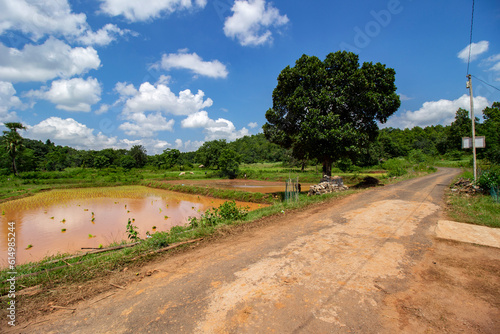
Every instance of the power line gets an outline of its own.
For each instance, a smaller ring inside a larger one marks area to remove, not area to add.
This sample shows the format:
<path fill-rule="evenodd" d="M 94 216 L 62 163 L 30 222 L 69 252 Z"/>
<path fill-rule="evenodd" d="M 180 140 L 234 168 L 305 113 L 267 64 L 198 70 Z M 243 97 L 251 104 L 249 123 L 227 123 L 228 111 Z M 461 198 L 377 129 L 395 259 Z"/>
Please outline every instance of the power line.
<path fill-rule="evenodd" d="M 499 91 L 500 91 L 500 88 L 498 88 L 492 85 L 477 77 L 471 74 L 471 76 L 485 84 Z"/>
<path fill-rule="evenodd" d="M 469 75 L 469 69 L 471 54 L 472 41 L 473 33 L 473 26 L 474 14 L 475 0 L 473 0 L 472 2 L 472 6 L 471 25 L 470 34 L 469 51 L 467 69 L 467 75 Z"/>

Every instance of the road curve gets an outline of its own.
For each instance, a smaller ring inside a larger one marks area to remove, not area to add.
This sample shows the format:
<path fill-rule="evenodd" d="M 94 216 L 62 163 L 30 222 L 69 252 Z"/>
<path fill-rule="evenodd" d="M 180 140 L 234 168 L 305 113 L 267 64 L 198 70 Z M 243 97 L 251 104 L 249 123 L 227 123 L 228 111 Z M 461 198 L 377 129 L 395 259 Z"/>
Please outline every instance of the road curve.
<path fill-rule="evenodd" d="M 26 333 L 330 333 L 362 332 L 367 333 L 387 332 L 379 311 L 386 294 L 406 290 L 411 267 L 422 258 L 432 244 L 431 228 L 436 224 L 442 212 L 444 189 L 459 171 L 441 168 L 435 173 L 427 176 L 373 189 L 303 211 L 286 213 L 260 228 L 247 231 L 194 249 L 156 264 L 152 275 L 130 285 L 107 298 L 98 297 L 78 304 L 74 313 L 62 311 L 48 316 L 44 322 L 22 329 Z"/>

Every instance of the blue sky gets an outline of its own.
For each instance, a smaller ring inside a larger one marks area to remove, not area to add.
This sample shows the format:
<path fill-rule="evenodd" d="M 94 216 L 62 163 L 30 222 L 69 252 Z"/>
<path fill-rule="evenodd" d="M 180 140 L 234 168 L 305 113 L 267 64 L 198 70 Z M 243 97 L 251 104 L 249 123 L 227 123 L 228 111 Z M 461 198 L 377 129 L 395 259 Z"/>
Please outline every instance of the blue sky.
<path fill-rule="evenodd" d="M 409 0 L 370 1 L 196 0 L 76 0 L 0 0 L 0 122 L 20 121 L 29 127 L 24 136 L 82 149 L 129 148 L 133 145 L 145 145 L 149 154 L 159 153 L 168 147 L 187 151 L 196 150 L 204 141 L 218 139 L 232 140 L 261 132 L 266 110 L 272 106 L 272 94 L 279 73 L 303 54 L 314 55 L 323 60 L 330 51 L 347 50 L 359 54 L 361 61 L 380 62 L 396 70 L 396 83 L 402 102 L 400 109 L 383 125 L 401 128 L 451 123 L 458 108 L 470 109 L 465 85 L 467 66 L 472 0 L 415 1 Z M 470 73 L 493 86 L 500 87 L 500 3 L 495 0 L 476 0 Z M 476 116 L 485 107 L 500 99 L 500 92 L 473 78 Z"/>

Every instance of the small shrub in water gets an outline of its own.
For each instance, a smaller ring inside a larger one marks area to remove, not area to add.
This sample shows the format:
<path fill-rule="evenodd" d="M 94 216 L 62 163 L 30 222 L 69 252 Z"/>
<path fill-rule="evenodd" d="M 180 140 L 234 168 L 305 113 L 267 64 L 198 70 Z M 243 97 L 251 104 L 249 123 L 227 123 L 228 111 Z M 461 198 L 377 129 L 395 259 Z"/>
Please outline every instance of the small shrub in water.
<path fill-rule="evenodd" d="M 137 227 L 136 225 L 135 227 L 129 217 L 128 221 L 126 231 L 129 239 L 135 241 L 139 240 L 137 228 Z"/>

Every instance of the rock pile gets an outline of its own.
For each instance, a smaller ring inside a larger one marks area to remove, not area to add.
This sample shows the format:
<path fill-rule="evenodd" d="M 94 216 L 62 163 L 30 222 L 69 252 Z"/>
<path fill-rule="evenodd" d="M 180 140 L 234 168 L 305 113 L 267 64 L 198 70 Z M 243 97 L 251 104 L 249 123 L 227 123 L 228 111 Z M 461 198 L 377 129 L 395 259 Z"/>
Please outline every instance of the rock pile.
<path fill-rule="evenodd" d="M 308 196 L 316 195 L 320 195 L 328 193 L 335 192 L 343 191 L 348 189 L 348 187 L 344 185 L 341 177 L 337 176 L 330 177 L 326 175 L 320 180 L 320 183 L 316 185 L 310 186 L 310 189 L 308 193 Z"/>
<path fill-rule="evenodd" d="M 474 185 L 472 181 L 468 179 L 460 178 L 455 183 L 453 188 L 450 191 L 455 192 L 467 194 L 474 194 L 480 192 L 481 192 L 481 188 L 478 186 Z"/>

